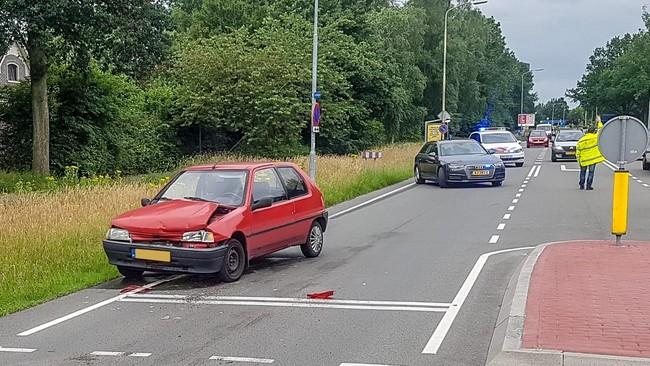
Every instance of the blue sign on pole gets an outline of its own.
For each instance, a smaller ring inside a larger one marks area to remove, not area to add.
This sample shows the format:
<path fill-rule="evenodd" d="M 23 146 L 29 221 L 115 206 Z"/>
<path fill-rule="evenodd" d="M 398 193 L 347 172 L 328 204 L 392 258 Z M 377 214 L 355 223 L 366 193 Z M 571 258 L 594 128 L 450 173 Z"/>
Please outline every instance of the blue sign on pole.
<path fill-rule="evenodd" d="M 318 91 L 313 93 L 313 98 L 318 101 L 319 100 L 321 99 L 321 92 Z"/>
<path fill-rule="evenodd" d="M 318 102 L 316 102 L 314 106 L 313 113 L 313 125 L 314 127 L 318 127 L 320 124 L 320 103 Z"/>

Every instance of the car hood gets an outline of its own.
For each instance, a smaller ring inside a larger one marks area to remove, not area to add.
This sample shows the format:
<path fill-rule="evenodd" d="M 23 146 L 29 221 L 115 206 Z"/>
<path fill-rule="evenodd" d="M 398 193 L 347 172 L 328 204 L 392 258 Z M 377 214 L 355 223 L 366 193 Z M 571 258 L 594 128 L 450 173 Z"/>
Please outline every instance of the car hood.
<path fill-rule="evenodd" d="M 516 142 L 511 142 L 513 143 L 501 143 L 483 144 L 483 147 L 487 150 L 494 150 L 495 153 L 512 153 L 519 149 L 523 149 L 522 148 L 520 144 Z"/>
<path fill-rule="evenodd" d="M 563 141 L 561 142 L 554 142 L 554 146 L 565 147 L 576 147 L 578 142 L 579 141 Z"/>
<path fill-rule="evenodd" d="M 496 156 L 492 155 L 459 155 L 457 156 L 446 156 L 440 157 L 440 162 L 447 164 L 461 164 L 465 165 L 478 164 L 493 164 L 497 163 L 502 160 Z"/>
<path fill-rule="evenodd" d="M 170 234 L 174 234 L 173 236 L 184 232 L 204 229 L 215 213 L 219 205 L 213 202 L 194 201 L 182 200 L 170 200 L 150 205 L 127 212 L 117 217 L 112 220 L 112 226 L 128 230 L 132 234 L 147 236 L 165 237 Z"/>

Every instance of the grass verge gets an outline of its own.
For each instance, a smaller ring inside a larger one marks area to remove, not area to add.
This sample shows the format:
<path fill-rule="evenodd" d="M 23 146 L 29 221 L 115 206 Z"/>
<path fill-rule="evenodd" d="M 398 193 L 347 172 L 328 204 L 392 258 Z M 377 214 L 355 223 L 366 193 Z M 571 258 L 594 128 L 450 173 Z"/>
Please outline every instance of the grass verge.
<path fill-rule="evenodd" d="M 104 186 L 74 187 L 57 191 L 0 195 L 0 254 L 0 316 L 14 312 L 116 277 L 117 271 L 107 263 L 101 244 L 111 218 L 120 213 L 138 206 L 140 198 L 153 196 L 156 189 L 149 184 L 125 184 Z M 385 157 L 376 161 L 366 161 L 356 156 L 334 157 L 325 156 L 318 159 L 318 184 L 324 193 L 327 205 L 330 206 L 401 181 L 411 176 L 412 160 L 420 145 L 415 144 L 403 144 L 382 149 Z M 195 160 L 192 164 L 238 159 L 232 157 L 214 156 Z M 307 158 L 292 159 L 304 169 L 307 165 Z"/>

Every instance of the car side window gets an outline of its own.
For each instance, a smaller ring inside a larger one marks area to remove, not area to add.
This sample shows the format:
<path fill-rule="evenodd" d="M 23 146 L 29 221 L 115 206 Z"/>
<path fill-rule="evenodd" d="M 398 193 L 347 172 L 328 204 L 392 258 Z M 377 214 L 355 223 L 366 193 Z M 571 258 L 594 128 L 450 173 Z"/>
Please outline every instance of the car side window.
<path fill-rule="evenodd" d="M 289 200 L 306 194 L 307 194 L 307 189 L 305 183 L 300 175 L 294 168 L 288 167 L 278 168 L 279 173 L 281 177 L 285 184 L 287 191 Z"/>
<path fill-rule="evenodd" d="M 287 199 L 287 195 L 283 185 L 274 168 L 267 168 L 255 172 L 253 184 L 253 203 L 265 198 L 272 198 L 274 202 L 282 201 Z"/>
<path fill-rule="evenodd" d="M 428 149 L 430 145 L 429 143 L 425 143 L 422 147 L 419 153 L 422 154 L 426 154 Z"/>
<path fill-rule="evenodd" d="M 437 148 L 437 144 L 433 143 L 434 144 L 429 145 L 428 150 L 427 148 L 426 154 L 436 153 L 436 154 L 438 153 Z"/>

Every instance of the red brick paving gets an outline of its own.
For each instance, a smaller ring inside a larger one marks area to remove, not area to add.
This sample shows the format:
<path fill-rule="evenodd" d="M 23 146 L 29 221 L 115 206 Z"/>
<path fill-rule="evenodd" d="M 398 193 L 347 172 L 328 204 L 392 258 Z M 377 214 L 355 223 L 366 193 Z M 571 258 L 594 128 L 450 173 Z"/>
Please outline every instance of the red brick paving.
<path fill-rule="evenodd" d="M 650 357 L 650 243 L 624 242 L 625 246 L 617 247 L 608 242 L 598 241 L 577 241 L 547 246 L 538 259 L 532 274 L 528 295 L 522 348 L 547 349 L 585 353 L 639 357 Z"/>

